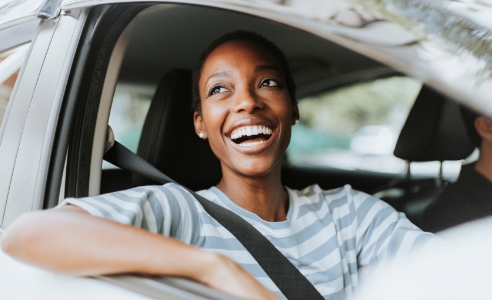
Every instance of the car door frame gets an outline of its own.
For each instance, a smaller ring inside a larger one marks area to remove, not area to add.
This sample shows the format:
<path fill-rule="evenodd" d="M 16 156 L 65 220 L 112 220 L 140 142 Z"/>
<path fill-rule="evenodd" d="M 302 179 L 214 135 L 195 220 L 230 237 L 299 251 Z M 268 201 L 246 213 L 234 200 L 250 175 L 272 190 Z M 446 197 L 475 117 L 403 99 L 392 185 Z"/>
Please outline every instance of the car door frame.
<path fill-rule="evenodd" d="M 38 32 L 32 43 L 30 52 L 20 74 L 13 94 L 10 101 L 8 115 L 4 121 L 0 147 L 0 163 L 4 168 L 0 175 L 0 222 L 2 227 L 6 227 L 16 218 L 24 212 L 41 209 L 43 201 L 55 130 L 70 69 L 86 17 L 86 9 L 78 9 L 52 19 L 41 20 Z"/>

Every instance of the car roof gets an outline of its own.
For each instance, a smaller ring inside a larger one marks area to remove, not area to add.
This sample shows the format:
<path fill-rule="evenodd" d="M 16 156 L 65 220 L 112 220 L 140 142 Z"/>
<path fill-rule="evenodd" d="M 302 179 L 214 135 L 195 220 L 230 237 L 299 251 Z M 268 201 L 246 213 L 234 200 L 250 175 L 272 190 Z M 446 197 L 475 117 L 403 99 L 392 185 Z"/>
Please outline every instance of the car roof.
<path fill-rule="evenodd" d="M 188 69 L 193 68 L 201 52 L 212 41 L 223 34 L 238 29 L 256 32 L 271 40 L 282 49 L 289 61 L 291 71 L 297 86 L 297 97 L 301 98 L 330 88 L 370 78 L 396 74 L 394 70 L 373 60 L 313 34 L 261 18 L 245 14 L 240 14 L 230 11 L 197 6 L 156 5 L 147 9 L 138 15 L 131 24 L 132 34 L 128 44 L 119 77 L 119 83 L 129 86 L 148 87 L 148 95 L 152 95 L 156 86 L 166 72 L 175 68 Z M 172 28 L 172 30 L 161 30 L 161 28 Z M 184 24 L 179 27 L 174 24 Z"/>
<path fill-rule="evenodd" d="M 492 117 L 492 46 L 492 22 L 488 18 L 492 13 L 492 6 L 487 5 L 488 1 L 468 1 L 464 2 L 446 1 L 432 2 L 420 1 L 411 7 L 406 7 L 403 1 L 392 1 L 390 7 L 380 1 L 318 0 L 289 1 L 288 5 L 281 1 L 211 0 L 160 0 L 153 3 L 188 4 L 229 10 L 260 17 L 308 32 L 365 56 L 395 70 L 414 77 L 453 99 Z M 43 4 L 43 0 L 10 0 L 0 7 L 0 29 L 35 18 L 36 12 Z M 70 10 L 90 7 L 103 4 L 130 3 L 148 3 L 148 0 L 61 0 L 61 10 Z"/>
<path fill-rule="evenodd" d="M 282 1 L 198 0 L 160 0 L 159 3 L 189 4 L 230 10 L 260 17 L 306 31 L 361 54 L 403 73 L 419 79 L 450 98 L 492 117 L 492 50 L 490 46 L 492 38 L 492 24 L 486 16 L 492 14 L 492 7 L 476 1 L 460 2 L 449 1 L 429 2 L 422 1 L 412 7 L 405 7 L 405 1 L 395 1 L 389 6 L 380 1 L 369 2 L 373 6 L 363 5 L 364 1 L 354 1 L 338 0 L 324 1 L 318 0 L 290 1 L 284 5 Z M 64 0 L 61 7 L 65 10 L 87 7 L 107 3 L 148 3 L 148 0 Z"/>

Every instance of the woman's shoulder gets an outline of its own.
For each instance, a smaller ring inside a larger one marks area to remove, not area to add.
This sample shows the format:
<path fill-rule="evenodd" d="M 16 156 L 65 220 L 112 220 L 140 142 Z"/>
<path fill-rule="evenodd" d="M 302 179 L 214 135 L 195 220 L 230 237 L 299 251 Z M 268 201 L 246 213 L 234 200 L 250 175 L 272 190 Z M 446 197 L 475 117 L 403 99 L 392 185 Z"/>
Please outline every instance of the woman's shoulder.
<path fill-rule="evenodd" d="M 300 190 L 291 189 L 287 188 L 295 198 L 306 198 L 310 199 L 315 202 L 317 202 L 322 199 L 330 203 L 334 202 L 340 205 L 345 204 L 349 204 L 355 202 L 358 206 L 363 202 L 370 201 L 368 202 L 382 201 L 366 193 L 352 188 L 351 184 L 347 184 L 343 186 L 331 189 L 325 189 L 321 188 L 318 184 L 314 184 Z"/>
<path fill-rule="evenodd" d="M 179 198 L 180 199 L 185 199 L 186 201 L 190 201 L 194 200 L 194 195 L 190 192 L 184 187 L 179 184 L 172 182 L 161 185 L 154 185 L 142 186 L 136 187 L 131 189 L 131 191 L 143 194 L 155 196 L 156 198 L 172 200 Z"/>
<path fill-rule="evenodd" d="M 341 187 L 330 189 L 325 189 L 321 188 L 318 184 L 314 184 L 299 190 L 286 187 L 287 190 L 298 197 L 318 197 L 321 195 L 325 196 L 336 195 L 343 195 L 352 194 L 355 190 L 348 184 Z"/>
<path fill-rule="evenodd" d="M 159 191 L 169 191 L 176 190 L 176 188 L 179 193 L 184 193 L 182 194 L 188 193 L 185 189 L 178 184 L 173 182 L 170 182 L 163 185 L 147 185 L 135 187 L 130 189 L 130 190 L 143 192 L 154 193 L 158 192 Z"/>

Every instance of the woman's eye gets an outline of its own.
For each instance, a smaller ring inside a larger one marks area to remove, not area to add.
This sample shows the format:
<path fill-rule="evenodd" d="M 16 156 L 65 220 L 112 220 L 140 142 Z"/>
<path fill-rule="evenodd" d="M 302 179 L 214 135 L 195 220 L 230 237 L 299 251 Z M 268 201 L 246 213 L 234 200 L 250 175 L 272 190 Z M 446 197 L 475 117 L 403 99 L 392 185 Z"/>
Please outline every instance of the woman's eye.
<path fill-rule="evenodd" d="M 215 86 L 217 87 L 214 87 L 210 90 L 209 95 L 210 96 L 214 95 L 214 94 L 226 92 L 227 90 L 226 88 L 219 86 Z"/>
<path fill-rule="evenodd" d="M 272 87 L 279 86 L 278 82 L 274 80 L 271 79 L 267 79 L 263 81 L 260 85 L 262 87 Z"/>

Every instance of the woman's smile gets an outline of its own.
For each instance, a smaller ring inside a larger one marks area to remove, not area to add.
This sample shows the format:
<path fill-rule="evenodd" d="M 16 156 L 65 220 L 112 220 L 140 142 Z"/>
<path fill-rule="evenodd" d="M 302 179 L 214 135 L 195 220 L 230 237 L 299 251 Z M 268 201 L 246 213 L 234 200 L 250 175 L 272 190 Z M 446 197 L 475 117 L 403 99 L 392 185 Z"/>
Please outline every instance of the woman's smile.
<path fill-rule="evenodd" d="M 227 130 L 226 136 L 227 140 L 231 141 L 236 150 L 246 154 L 247 153 L 253 154 L 255 153 L 259 153 L 268 148 L 274 140 L 273 136 L 275 133 L 276 125 L 272 122 L 268 120 L 260 118 L 254 118 L 252 119 L 248 118 L 246 119 L 242 119 L 234 123 L 231 129 Z"/>

